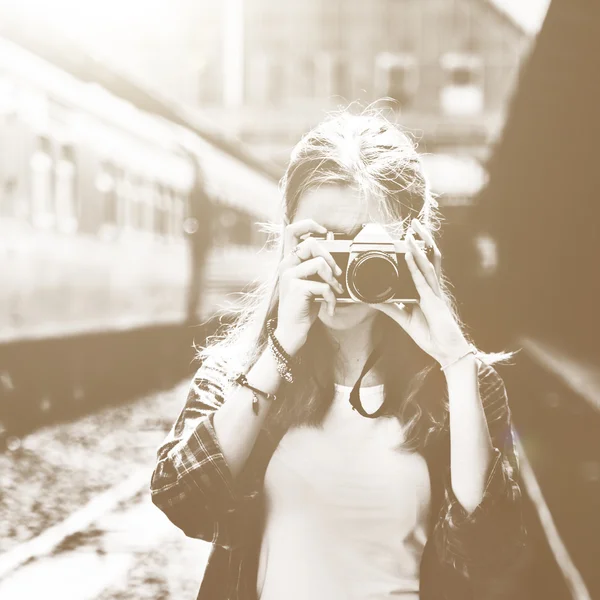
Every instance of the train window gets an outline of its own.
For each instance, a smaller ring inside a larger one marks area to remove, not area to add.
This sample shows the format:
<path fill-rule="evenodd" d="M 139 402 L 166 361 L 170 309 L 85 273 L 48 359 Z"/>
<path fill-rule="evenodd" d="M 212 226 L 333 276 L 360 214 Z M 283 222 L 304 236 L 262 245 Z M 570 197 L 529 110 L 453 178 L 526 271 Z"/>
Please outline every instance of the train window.
<path fill-rule="evenodd" d="M 56 164 L 55 179 L 56 214 L 58 227 L 61 231 L 72 232 L 77 229 L 77 208 L 76 204 L 77 200 L 76 189 L 76 169 L 74 155 L 72 147 L 68 146 L 64 146 L 60 149 L 58 159 Z"/>
<path fill-rule="evenodd" d="M 177 238 L 182 236 L 184 219 L 185 205 L 185 201 L 178 192 L 174 192 L 172 195 L 173 208 L 172 213 L 172 235 Z"/>
<path fill-rule="evenodd" d="M 465 115 L 482 113 L 484 107 L 483 80 L 483 66 L 481 57 L 475 54 L 469 53 L 450 52 L 442 55 L 441 64 L 446 74 L 446 82 L 441 91 L 441 107 L 444 113 L 454 115 Z"/>
<path fill-rule="evenodd" d="M 177 200 L 175 193 L 169 188 L 165 187 L 163 192 L 163 196 L 165 200 L 166 212 L 166 225 L 167 235 L 171 238 L 176 238 L 179 234 L 179 230 L 177 222 L 176 208 Z"/>
<path fill-rule="evenodd" d="M 156 192 L 154 184 L 150 181 L 141 181 L 140 194 L 141 214 L 142 220 L 140 229 L 149 233 L 154 232 L 156 197 Z"/>
<path fill-rule="evenodd" d="M 166 189 L 161 185 L 156 185 L 154 190 L 155 194 L 155 208 L 154 229 L 156 234 L 162 237 L 167 237 L 169 234 L 169 200 Z"/>
<path fill-rule="evenodd" d="M 142 210 L 143 206 L 140 197 L 140 188 L 137 182 L 132 185 L 133 191 L 129 212 L 130 219 L 129 224 L 132 229 L 140 230 L 142 227 L 143 218 L 142 220 Z"/>
<path fill-rule="evenodd" d="M 132 204 L 133 188 L 128 174 L 123 169 L 119 169 L 117 178 L 116 187 L 117 200 L 119 209 L 118 222 L 123 229 L 129 229 L 132 225 L 132 216 L 131 212 L 132 208 Z"/>
<path fill-rule="evenodd" d="M 161 190 L 160 186 L 154 183 L 152 191 L 153 222 L 153 231 L 157 236 L 161 236 L 162 215 L 163 211 L 163 202 Z"/>
<path fill-rule="evenodd" d="M 115 169 L 111 164 L 105 163 L 102 167 L 96 179 L 96 186 L 100 194 L 101 199 L 100 210 L 100 228 L 116 228 L 118 224 L 119 209 L 116 185 Z"/>
<path fill-rule="evenodd" d="M 165 206 L 165 218 L 166 222 L 165 226 L 166 234 L 169 238 L 173 238 L 175 233 L 174 224 L 174 200 L 173 195 L 169 187 L 165 187 L 163 190 L 163 195 Z"/>
<path fill-rule="evenodd" d="M 32 219 L 35 226 L 46 228 L 54 225 L 53 187 L 52 183 L 53 177 L 53 169 L 52 146 L 49 138 L 42 136 L 37 139 L 35 149 L 31 158 L 30 166 L 31 170 L 31 197 Z"/>
<path fill-rule="evenodd" d="M 140 179 L 134 178 L 131 184 L 132 193 L 129 213 L 130 215 L 130 224 L 133 229 L 142 230 L 144 226 L 144 204 L 142 195 L 143 191 L 142 183 Z"/>
<path fill-rule="evenodd" d="M 383 53 L 377 56 L 376 63 L 376 81 L 375 83 L 378 95 L 391 98 L 399 104 L 400 108 L 405 108 L 410 105 L 416 93 L 418 84 L 418 70 L 416 61 L 413 55 L 403 53 L 397 54 L 387 53 Z"/>

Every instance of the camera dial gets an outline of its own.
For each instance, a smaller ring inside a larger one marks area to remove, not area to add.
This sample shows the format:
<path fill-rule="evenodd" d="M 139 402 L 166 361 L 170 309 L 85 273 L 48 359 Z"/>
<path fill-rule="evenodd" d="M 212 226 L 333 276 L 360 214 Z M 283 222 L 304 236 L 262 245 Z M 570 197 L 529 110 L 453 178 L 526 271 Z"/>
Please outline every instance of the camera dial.
<path fill-rule="evenodd" d="M 371 304 L 385 302 L 394 297 L 397 289 L 399 274 L 394 240 L 380 224 L 370 223 L 364 225 L 351 243 L 346 278 L 346 283 L 349 294 L 355 300 Z"/>

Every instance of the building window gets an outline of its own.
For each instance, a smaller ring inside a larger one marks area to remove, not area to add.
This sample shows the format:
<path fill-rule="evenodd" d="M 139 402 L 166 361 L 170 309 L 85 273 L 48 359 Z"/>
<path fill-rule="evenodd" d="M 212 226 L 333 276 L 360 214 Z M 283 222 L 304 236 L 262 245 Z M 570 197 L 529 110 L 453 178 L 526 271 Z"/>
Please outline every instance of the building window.
<path fill-rule="evenodd" d="M 314 58 L 310 57 L 305 57 L 300 64 L 300 85 L 301 89 L 299 90 L 301 97 L 312 98 L 315 96 L 316 88 L 316 71 Z"/>
<path fill-rule="evenodd" d="M 55 179 L 56 214 L 58 227 L 61 231 L 68 232 L 74 232 L 77 228 L 78 217 L 77 213 L 76 174 L 76 169 L 73 149 L 69 146 L 62 146 L 59 152 L 59 157 L 56 164 Z"/>
<path fill-rule="evenodd" d="M 418 70 L 416 61 L 413 55 L 401 53 L 400 54 L 386 53 L 382 53 L 377 56 L 376 61 L 376 89 L 378 95 L 390 98 L 396 102 L 401 109 L 406 108 L 410 106 L 416 94 L 418 83 Z"/>
<path fill-rule="evenodd" d="M 53 188 L 52 184 L 53 174 L 53 169 L 52 146 L 49 138 L 42 136 L 37 139 L 36 146 L 30 162 L 32 187 L 31 188 L 32 217 L 34 225 L 39 227 L 46 228 L 54 224 Z"/>
<path fill-rule="evenodd" d="M 273 61 L 269 64 L 267 80 L 267 97 L 270 104 L 277 105 L 281 103 L 285 94 L 285 72 L 283 64 L 277 61 Z"/>
<path fill-rule="evenodd" d="M 348 64 L 344 57 L 338 56 L 332 62 L 332 71 L 331 75 L 332 83 L 332 88 L 333 94 L 345 99 L 349 99 L 352 95 L 351 74 Z"/>
<path fill-rule="evenodd" d="M 482 113 L 484 106 L 483 81 L 483 66 L 481 56 L 469 53 L 452 52 L 444 54 L 441 60 L 441 65 L 445 75 L 445 82 L 442 88 L 440 100 L 442 112 L 449 115 L 470 115 Z"/>

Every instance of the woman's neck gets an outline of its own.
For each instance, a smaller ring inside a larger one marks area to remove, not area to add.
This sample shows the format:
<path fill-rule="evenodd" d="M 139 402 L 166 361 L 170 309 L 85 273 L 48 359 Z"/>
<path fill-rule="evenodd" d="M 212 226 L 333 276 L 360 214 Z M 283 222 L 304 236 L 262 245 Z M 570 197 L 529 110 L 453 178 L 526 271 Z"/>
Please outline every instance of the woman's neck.
<path fill-rule="evenodd" d="M 376 326 L 376 318 L 364 320 L 350 330 L 339 330 L 325 329 L 332 341 L 334 356 L 334 381 L 340 385 L 353 386 L 360 375 L 365 363 L 376 344 L 380 341 L 381 333 Z M 383 382 L 381 375 L 374 366 L 365 377 L 363 381 L 363 386 L 376 385 Z"/>

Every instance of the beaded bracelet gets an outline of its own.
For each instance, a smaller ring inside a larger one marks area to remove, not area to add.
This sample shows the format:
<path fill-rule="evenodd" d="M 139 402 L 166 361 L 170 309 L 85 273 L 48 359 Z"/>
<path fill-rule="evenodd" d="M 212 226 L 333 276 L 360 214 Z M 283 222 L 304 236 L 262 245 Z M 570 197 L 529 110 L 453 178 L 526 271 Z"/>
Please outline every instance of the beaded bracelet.
<path fill-rule="evenodd" d="M 477 351 L 477 349 L 473 344 L 469 344 L 469 350 L 465 353 L 452 361 L 448 364 L 444 366 L 440 366 L 440 370 L 444 371 L 449 367 L 456 363 L 470 354 L 472 354 L 476 355 Z"/>
<path fill-rule="evenodd" d="M 289 383 L 293 383 L 292 363 L 293 359 L 285 350 L 277 338 L 274 333 L 276 320 L 271 318 L 266 325 L 268 336 L 270 349 L 275 359 L 277 371 L 282 378 Z"/>
<path fill-rule="evenodd" d="M 252 409 L 255 415 L 258 415 L 259 411 L 259 402 L 258 395 L 262 395 L 267 400 L 270 402 L 275 402 L 277 399 L 277 395 L 265 392 L 249 384 L 247 377 L 244 373 L 240 373 L 233 381 L 239 385 L 247 388 L 251 390 L 253 397 L 252 405 Z"/>

